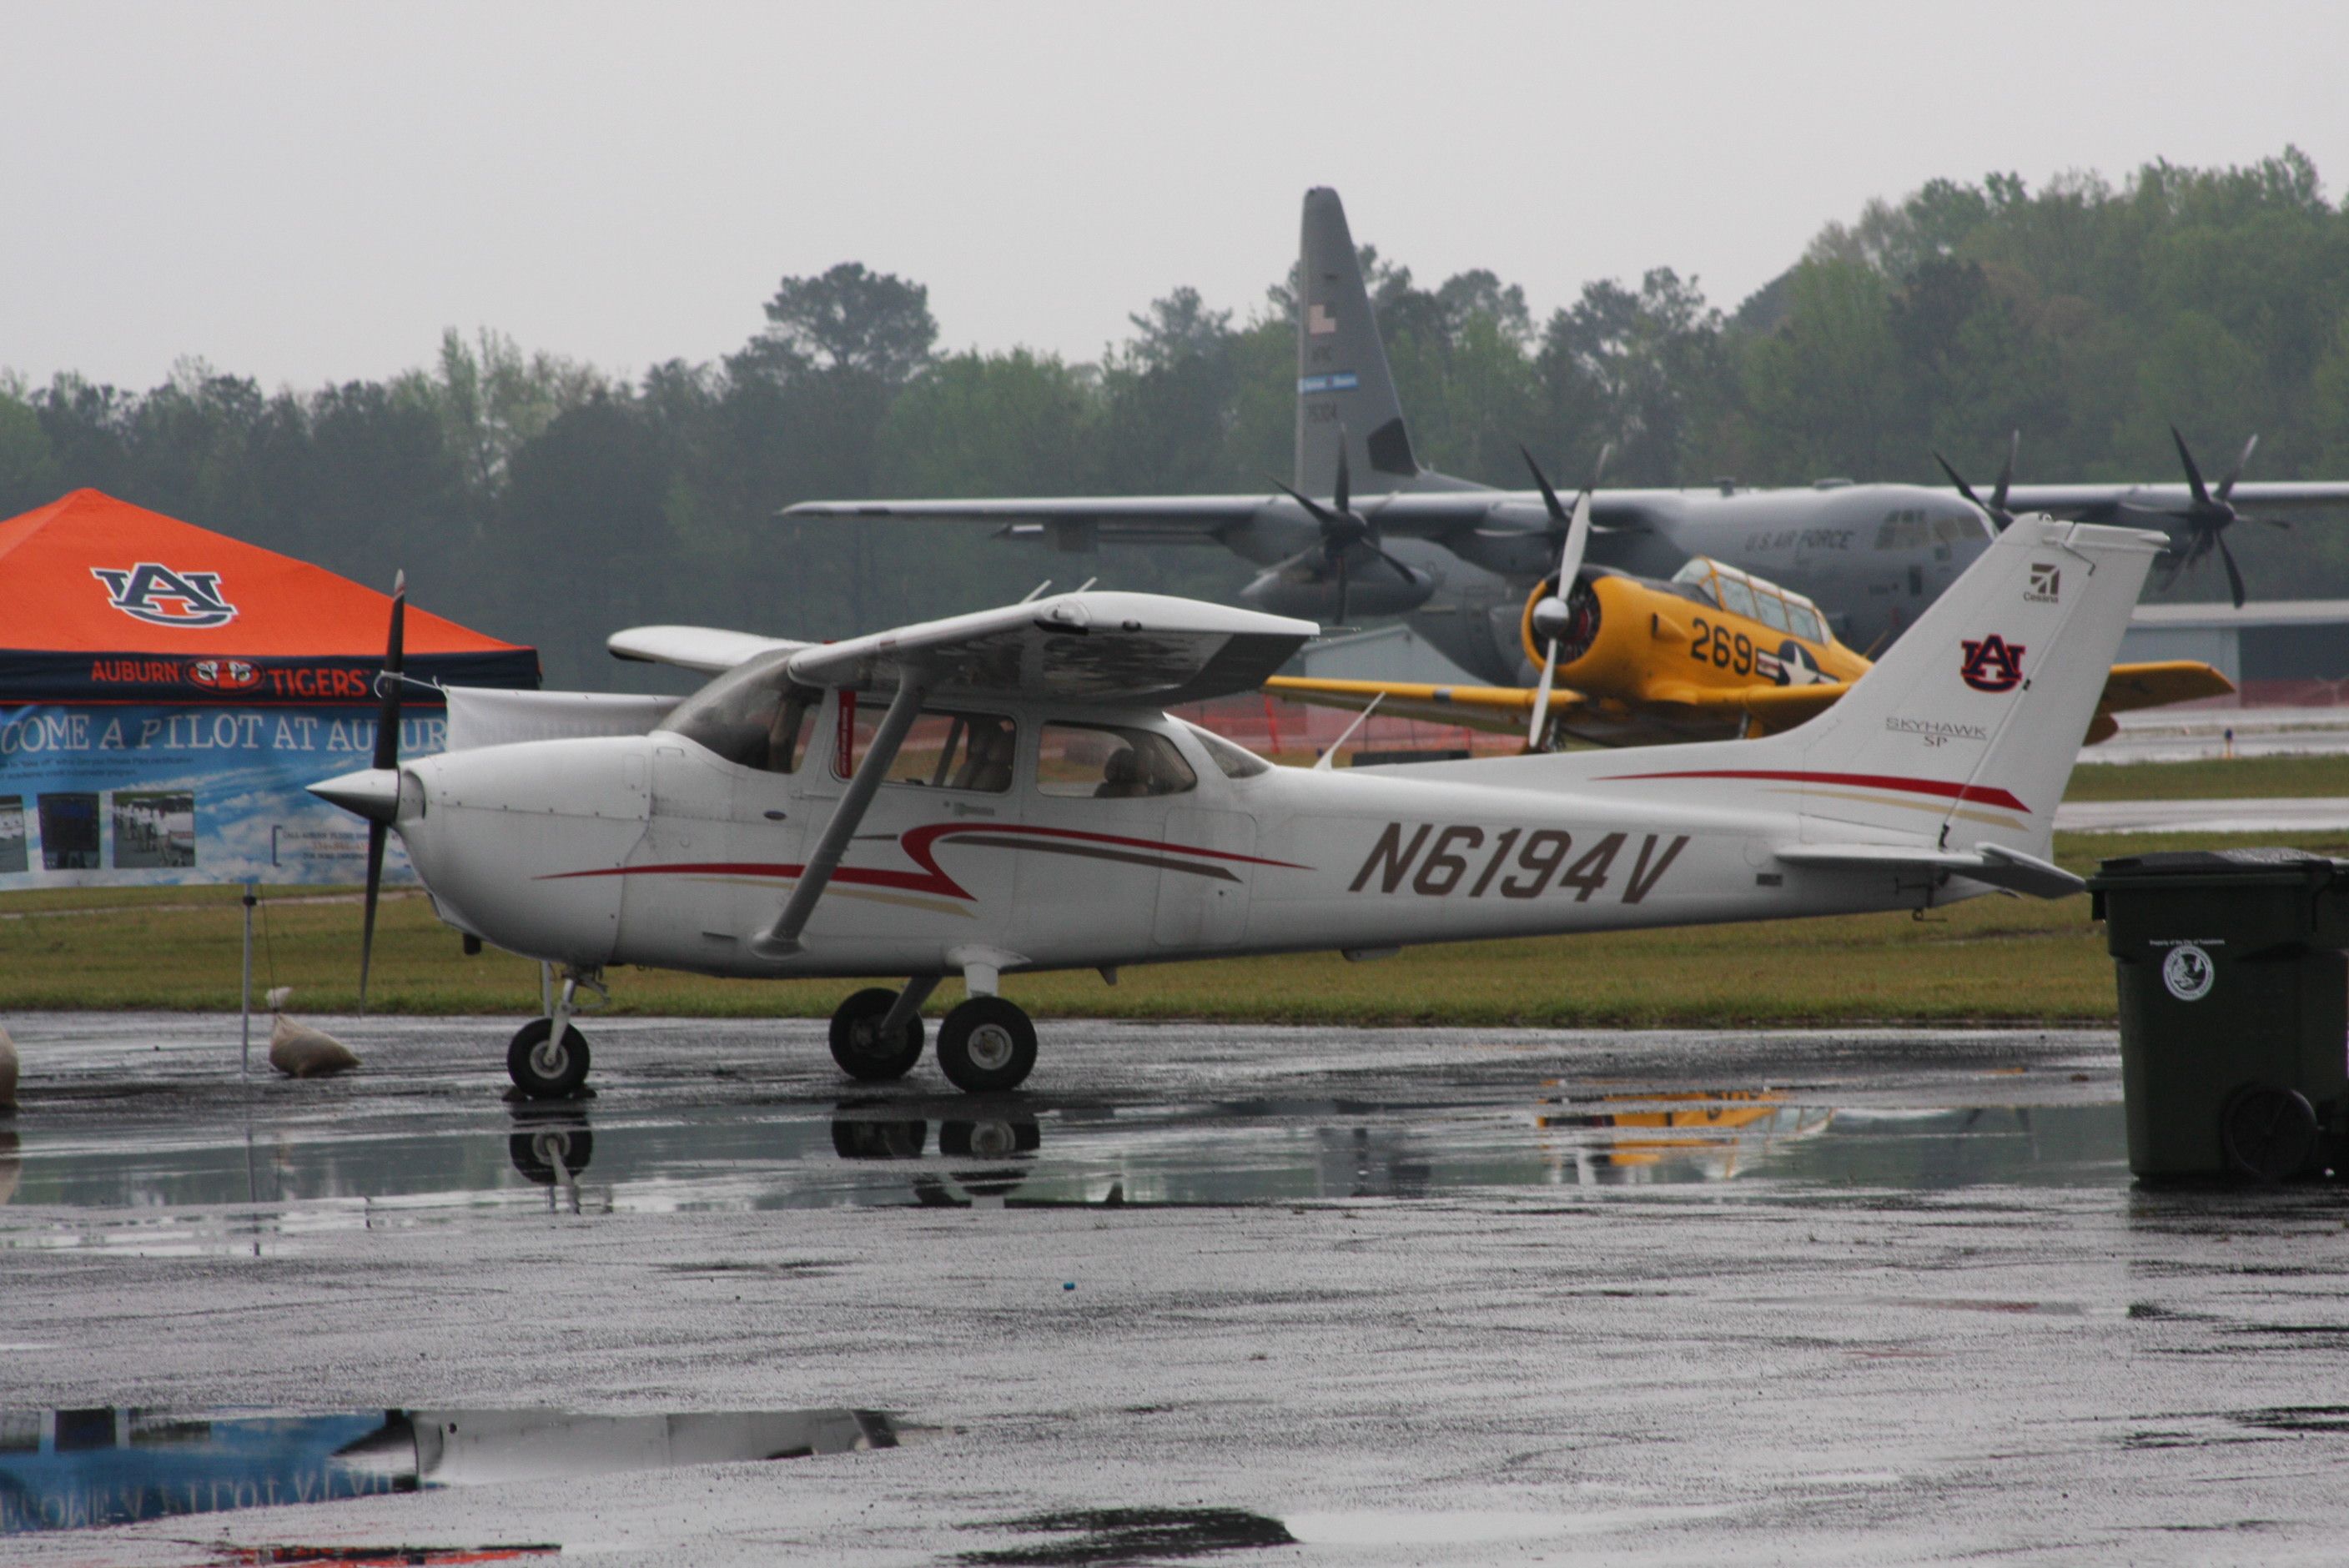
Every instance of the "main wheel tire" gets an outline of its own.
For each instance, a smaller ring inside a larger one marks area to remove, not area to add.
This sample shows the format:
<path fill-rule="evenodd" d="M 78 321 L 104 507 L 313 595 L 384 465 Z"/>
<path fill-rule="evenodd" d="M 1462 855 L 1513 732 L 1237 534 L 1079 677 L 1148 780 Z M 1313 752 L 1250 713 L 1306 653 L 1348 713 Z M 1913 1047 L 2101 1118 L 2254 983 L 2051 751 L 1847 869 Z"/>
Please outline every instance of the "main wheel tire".
<path fill-rule="evenodd" d="M 2268 1084 L 2251 1084 L 2238 1090 L 2227 1101 L 2220 1119 L 2221 1144 L 2230 1162 L 2238 1171 L 2263 1182 L 2280 1182 L 2302 1171 L 2314 1153 L 2319 1131 L 2318 1119 L 2310 1101 L 2297 1090 Z"/>
<path fill-rule="evenodd" d="M 864 989 L 848 997 L 833 1015 L 830 1026 L 830 1047 L 837 1065 L 851 1077 L 868 1083 L 902 1078 L 920 1059 L 925 1043 L 925 1027 L 918 1015 L 908 1020 L 893 1043 L 879 1039 L 879 1026 L 897 999 L 898 992 L 880 987 Z"/>
<path fill-rule="evenodd" d="M 558 1179 L 557 1160 L 563 1171 L 575 1179 L 593 1161 L 593 1131 L 585 1127 L 550 1125 L 520 1129 L 510 1134 L 510 1161 L 519 1174 L 539 1185 L 553 1185 Z"/>
<path fill-rule="evenodd" d="M 1021 1008 L 999 996 L 972 997 L 951 1010 L 940 1026 L 936 1048 L 939 1066 L 950 1081 L 968 1093 L 998 1092 L 1017 1088 L 1032 1071 L 1037 1053 L 1036 1031 Z"/>
<path fill-rule="evenodd" d="M 523 1026 L 510 1041 L 507 1068 L 513 1084 L 526 1096 L 533 1099 L 562 1099 L 576 1094 L 589 1074 L 590 1057 L 586 1041 L 577 1027 L 567 1025 L 560 1045 L 552 1043 L 553 1026 L 551 1018 L 540 1017 Z"/>

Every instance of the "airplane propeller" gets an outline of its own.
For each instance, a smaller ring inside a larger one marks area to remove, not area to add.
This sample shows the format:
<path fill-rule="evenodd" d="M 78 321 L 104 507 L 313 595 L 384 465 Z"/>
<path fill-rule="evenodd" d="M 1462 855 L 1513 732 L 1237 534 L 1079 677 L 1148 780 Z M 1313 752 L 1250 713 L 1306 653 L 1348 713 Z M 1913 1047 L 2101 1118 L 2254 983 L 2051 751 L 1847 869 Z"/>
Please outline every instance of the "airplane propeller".
<path fill-rule="evenodd" d="M 1932 455 L 1963 497 L 1990 517 L 1996 531 L 2003 531 L 2015 519 L 2006 504 L 2019 448 L 2019 430 L 2011 432 L 2009 452 L 1996 481 L 1991 500 L 1986 502 L 1979 498 L 1951 463 L 1937 451 Z"/>
<path fill-rule="evenodd" d="M 1320 574 L 1334 573 L 1337 583 L 1336 623 L 1346 624 L 1350 590 L 1349 557 L 1358 546 L 1392 569 L 1407 583 L 1419 583 L 1420 576 L 1413 568 L 1385 552 L 1379 544 L 1373 524 L 1350 509 L 1350 484 L 1345 438 L 1341 428 L 1332 505 L 1326 507 L 1277 480 L 1274 486 L 1299 502 L 1320 528 L 1320 541 L 1292 560 L 1301 562 L 1308 555 L 1319 555 Z"/>
<path fill-rule="evenodd" d="M 372 767 L 378 771 L 390 770 L 397 777 L 404 660 L 405 571 L 397 573 L 392 598 L 386 655 L 382 672 L 378 678 L 380 702 Z M 382 868 L 391 813 L 369 816 L 367 857 L 357 1010 L 364 1015 L 381 882 Z M 395 784 L 392 812 L 396 812 L 397 789 Z"/>
<path fill-rule="evenodd" d="M 1533 606 L 1532 622 L 1535 634 L 1546 644 L 1546 657 L 1537 685 L 1528 733 L 1528 749 L 1541 747 L 1551 703 L 1559 646 L 1571 618 L 1567 597 L 1572 593 L 1589 539 L 1591 496 L 1612 448 L 1603 449 L 1589 482 L 1579 492 L 1570 517 L 1528 449 L 1519 448 L 1540 491 L 1550 518 L 1565 529 L 1557 576 L 1557 591 Z"/>
<path fill-rule="evenodd" d="M 2181 570 L 2190 568 L 2216 549 L 2225 568 L 2233 604 L 2240 609 L 2247 594 L 2240 572 L 2224 538 L 2224 531 L 2237 521 L 2258 521 L 2277 528 L 2289 528 L 2289 523 L 2278 519 L 2247 517 L 2231 504 L 2230 497 L 2260 441 L 2256 433 L 2250 438 L 2237 460 L 2214 490 L 2207 489 L 2202 475 L 2176 426 L 2170 428 L 2193 498 L 2183 512 L 2162 512 L 2163 517 L 2182 519 L 2189 535 L 2182 553 L 2166 563 L 2163 587 L 2170 586 Z"/>

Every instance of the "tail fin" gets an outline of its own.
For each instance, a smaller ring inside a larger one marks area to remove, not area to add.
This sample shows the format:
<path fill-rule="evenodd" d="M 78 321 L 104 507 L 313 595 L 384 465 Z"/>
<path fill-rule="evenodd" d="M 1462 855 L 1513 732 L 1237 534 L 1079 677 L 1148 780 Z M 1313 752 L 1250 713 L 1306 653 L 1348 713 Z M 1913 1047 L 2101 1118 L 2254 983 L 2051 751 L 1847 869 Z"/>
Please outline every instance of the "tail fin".
<path fill-rule="evenodd" d="M 1670 769 L 1612 768 L 1600 777 L 1738 780 L 1738 787 L 1797 795 L 1806 844 L 1918 844 L 1937 851 L 2046 854 L 2054 814 L 2150 565 L 2167 542 L 2158 533 L 2034 517 L 2018 520 L 1991 545 L 1832 708 L 1805 725 L 1769 738 L 1658 750 Z"/>
<path fill-rule="evenodd" d="M 1334 190 L 1316 187 L 1304 197 L 1301 230 L 1299 305 L 1299 366 L 1294 484 L 1309 496 L 1328 496 L 1334 490 L 1340 440 L 1347 442 L 1350 481 L 1357 493 L 1392 490 L 1419 473 L 1340 197 Z"/>

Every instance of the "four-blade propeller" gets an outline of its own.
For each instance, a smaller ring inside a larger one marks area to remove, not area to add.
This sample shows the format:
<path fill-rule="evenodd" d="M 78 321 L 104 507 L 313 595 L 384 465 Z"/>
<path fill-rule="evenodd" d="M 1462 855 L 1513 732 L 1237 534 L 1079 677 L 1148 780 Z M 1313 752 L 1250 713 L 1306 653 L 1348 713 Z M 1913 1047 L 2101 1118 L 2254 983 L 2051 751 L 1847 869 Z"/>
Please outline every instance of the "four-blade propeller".
<path fill-rule="evenodd" d="M 2258 521 L 2278 528 L 2289 528 L 2289 523 L 2278 519 L 2252 519 L 2239 511 L 2230 502 L 2231 493 L 2260 441 L 2256 433 L 2250 438 L 2235 463 L 2213 491 L 2209 489 L 2179 431 L 2173 426 L 2171 431 L 2193 498 L 2183 512 L 2163 512 L 2162 517 L 2182 519 L 2189 535 L 2182 552 L 2166 563 L 2163 587 L 2168 587 L 2181 570 L 2190 568 L 2216 549 L 2227 572 L 2232 603 L 2239 609 L 2245 603 L 2246 593 L 2241 573 L 2224 538 L 2225 530 L 2240 521 Z"/>
<path fill-rule="evenodd" d="M 1291 561 L 1301 562 L 1314 559 L 1316 579 L 1334 574 L 1337 585 L 1336 621 L 1342 625 L 1347 620 L 1350 589 L 1349 557 L 1359 548 L 1394 571 L 1406 585 L 1422 582 L 1417 572 L 1380 547 L 1373 524 L 1350 509 L 1350 483 L 1345 439 L 1341 428 L 1332 505 L 1326 507 L 1277 480 L 1274 486 L 1303 506 L 1320 529 L 1320 540 Z"/>

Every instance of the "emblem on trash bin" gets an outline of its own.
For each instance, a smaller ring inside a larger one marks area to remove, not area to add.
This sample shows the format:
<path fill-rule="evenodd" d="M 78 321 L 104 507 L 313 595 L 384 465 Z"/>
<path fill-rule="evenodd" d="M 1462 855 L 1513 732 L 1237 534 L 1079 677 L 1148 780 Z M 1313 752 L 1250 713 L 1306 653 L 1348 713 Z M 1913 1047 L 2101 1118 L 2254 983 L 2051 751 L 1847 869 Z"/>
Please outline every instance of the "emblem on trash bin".
<path fill-rule="evenodd" d="M 2181 944 L 2169 951 L 2165 959 L 2162 970 L 2164 983 L 2170 993 L 2179 1000 L 2189 1002 L 2199 1000 L 2209 992 L 2215 977 L 2214 966 L 2205 949 L 2191 944 Z"/>

